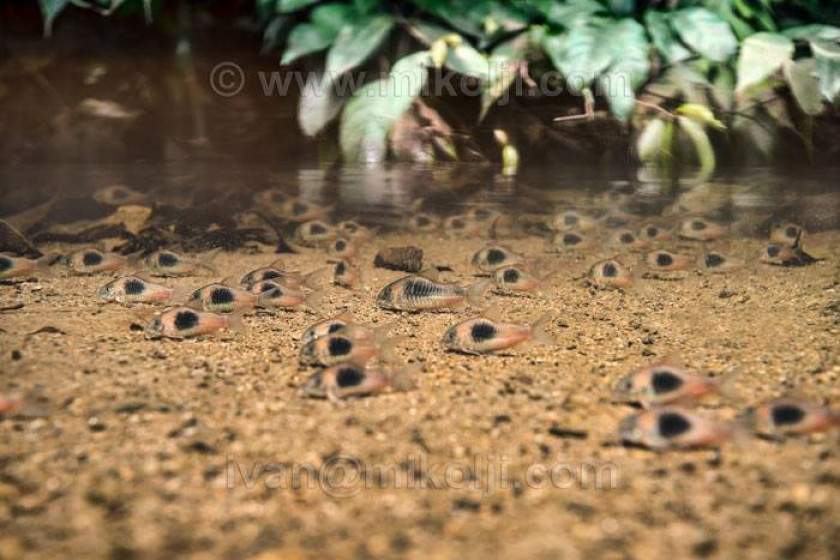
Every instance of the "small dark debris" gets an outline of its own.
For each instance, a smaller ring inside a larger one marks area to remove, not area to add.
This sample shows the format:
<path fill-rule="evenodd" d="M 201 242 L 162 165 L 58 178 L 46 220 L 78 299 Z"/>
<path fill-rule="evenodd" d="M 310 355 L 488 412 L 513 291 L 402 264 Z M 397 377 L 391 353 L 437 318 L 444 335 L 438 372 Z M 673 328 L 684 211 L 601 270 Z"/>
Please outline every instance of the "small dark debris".
<path fill-rule="evenodd" d="M 134 322 L 132 322 L 129 328 L 131 331 L 136 332 L 141 332 L 145 330 L 144 326 L 138 323 Z"/>
<path fill-rule="evenodd" d="M 196 440 L 188 445 L 185 450 L 189 451 L 194 452 L 202 454 L 214 454 L 217 452 L 216 448 L 201 440 Z"/>
<path fill-rule="evenodd" d="M 16 349 L 11 352 L 11 358 L 13 361 L 17 361 L 21 360 L 23 356 L 22 355 L 21 351 L 17 349 Z"/>
<path fill-rule="evenodd" d="M 459 498 L 453 501 L 453 509 L 460 510 L 476 512 L 480 511 L 480 502 L 466 498 Z"/>
<path fill-rule="evenodd" d="M 21 309 L 25 307 L 25 303 L 16 303 L 18 304 L 9 305 L 11 306 L 0 307 L 0 313 L 2 312 L 6 312 L 13 311 Z"/>
<path fill-rule="evenodd" d="M 93 432 L 101 432 L 107 430 L 107 425 L 102 422 L 97 418 L 91 418 L 88 422 L 89 429 Z"/>
<path fill-rule="evenodd" d="M 121 414 L 129 414 L 134 413 L 147 407 L 147 403 L 137 401 L 139 402 L 132 402 L 121 405 L 115 408 L 115 412 Z"/>
<path fill-rule="evenodd" d="M 509 415 L 503 414 L 502 415 L 498 415 L 494 417 L 494 424 L 509 423 L 511 422 L 511 418 Z"/>
<path fill-rule="evenodd" d="M 203 477 L 205 481 L 209 481 L 215 478 L 221 474 L 222 470 L 219 466 L 213 465 L 207 467 L 203 472 Z"/>
<path fill-rule="evenodd" d="M 374 266 L 378 268 L 382 268 L 413 273 L 418 272 L 422 269 L 423 255 L 423 250 L 417 247 L 410 246 L 408 247 L 391 247 L 380 250 L 377 254 L 374 260 Z"/>
<path fill-rule="evenodd" d="M 47 325 L 29 333 L 27 336 L 33 336 L 39 334 L 57 334 L 66 335 L 67 333 L 56 327 Z"/>
<path fill-rule="evenodd" d="M 706 557 L 710 556 L 716 552 L 718 548 L 717 540 L 710 538 L 709 539 L 705 539 L 695 544 L 692 548 L 692 555 L 699 557 Z"/>
<path fill-rule="evenodd" d="M 566 506 L 567 511 L 579 517 L 584 521 L 588 520 L 594 516 L 596 512 L 595 508 L 587 504 L 579 502 L 569 502 Z"/>

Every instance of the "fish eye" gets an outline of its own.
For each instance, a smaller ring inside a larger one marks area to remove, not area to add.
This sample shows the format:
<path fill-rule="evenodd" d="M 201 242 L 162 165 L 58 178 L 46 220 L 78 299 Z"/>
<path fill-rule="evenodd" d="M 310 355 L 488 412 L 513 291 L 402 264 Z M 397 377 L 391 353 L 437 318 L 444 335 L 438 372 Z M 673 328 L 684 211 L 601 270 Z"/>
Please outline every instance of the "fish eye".
<path fill-rule="evenodd" d="M 697 231 L 701 231 L 706 229 L 707 228 L 707 224 L 703 221 L 699 220 L 695 220 L 691 222 L 690 226 L 692 230 Z"/>
<path fill-rule="evenodd" d="M 659 232 L 658 228 L 652 226 L 647 228 L 646 232 L 649 237 L 655 237 L 657 236 Z"/>
<path fill-rule="evenodd" d="M 785 231 L 785 235 L 790 238 L 796 238 L 799 233 L 799 228 L 796 226 L 788 226 Z"/>
<path fill-rule="evenodd" d="M 149 326 L 149 329 L 153 331 L 158 331 L 162 330 L 162 322 L 160 317 L 155 317 L 151 322 Z"/>
<path fill-rule="evenodd" d="M 342 251 L 346 249 L 346 244 L 344 240 L 337 240 L 335 243 L 335 249 L 338 251 Z"/>
<path fill-rule="evenodd" d="M 705 264 L 707 268 L 712 268 L 720 266 L 724 263 L 726 259 L 722 255 L 715 253 L 709 253 L 705 258 Z"/>
<path fill-rule="evenodd" d="M 393 298 L 392 290 L 391 286 L 387 286 L 383 288 L 378 297 L 379 301 L 389 301 Z"/>
<path fill-rule="evenodd" d="M 780 248 L 776 246 L 771 246 L 767 248 L 767 255 L 771 257 L 775 257 L 779 255 L 780 253 Z"/>
<path fill-rule="evenodd" d="M 670 254 L 664 253 L 658 253 L 656 257 L 656 264 L 663 267 L 673 265 L 673 259 Z"/>
<path fill-rule="evenodd" d="M 415 221 L 418 226 L 425 226 L 429 224 L 430 220 L 425 216 L 416 216 Z"/>

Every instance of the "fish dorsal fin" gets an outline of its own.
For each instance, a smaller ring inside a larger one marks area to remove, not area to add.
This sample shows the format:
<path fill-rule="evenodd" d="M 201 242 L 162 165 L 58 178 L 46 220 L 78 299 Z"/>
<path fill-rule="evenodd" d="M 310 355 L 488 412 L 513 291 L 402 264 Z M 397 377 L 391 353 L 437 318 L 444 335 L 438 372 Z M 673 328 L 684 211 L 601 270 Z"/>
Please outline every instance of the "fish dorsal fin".
<path fill-rule="evenodd" d="M 417 273 L 417 275 L 432 281 L 435 282 L 439 282 L 440 278 L 440 272 L 435 268 L 428 268 L 422 270 Z"/>
<path fill-rule="evenodd" d="M 270 263 L 266 268 L 270 268 L 277 269 L 282 271 L 283 269 L 283 259 L 276 259 Z"/>
<path fill-rule="evenodd" d="M 670 350 L 663 357 L 655 362 L 651 367 L 664 366 L 668 366 L 688 373 L 689 370 L 681 356 L 676 351 Z"/>
<path fill-rule="evenodd" d="M 236 282 L 234 277 L 232 276 L 227 276 L 218 282 L 218 284 L 223 285 L 229 287 L 234 287 L 236 286 Z"/>
<path fill-rule="evenodd" d="M 346 310 L 328 320 L 342 321 L 346 323 L 355 323 L 355 318 L 352 311 Z"/>
<path fill-rule="evenodd" d="M 497 304 L 494 304 L 484 309 L 479 316 L 491 321 L 496 322 L 501 321 L 501 312 Z"/>

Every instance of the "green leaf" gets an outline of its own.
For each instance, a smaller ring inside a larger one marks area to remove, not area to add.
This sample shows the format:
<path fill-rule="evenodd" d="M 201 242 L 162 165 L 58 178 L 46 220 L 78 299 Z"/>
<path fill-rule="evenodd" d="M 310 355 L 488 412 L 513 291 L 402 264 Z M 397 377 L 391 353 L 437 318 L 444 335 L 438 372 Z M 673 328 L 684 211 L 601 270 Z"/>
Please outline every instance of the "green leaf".
<path fill-rule="evenodd" d="M 702 125 L 695 121 L 687 117 L 678 117 L 678 122 L 681 130 L 684 131 L 693 144 L 700 166 L 701 172 L 706 173 L 710 173 L 715 170 L 716 162 L 714 151 L 708 136 Z"/>
<path fill-rule="evenodd" d="M 570 0 L 564 3 L 559 2 L 556 0 L 544 0 L 535 3 L 536 9 L 543 14 L 549 23 L 566 28 L 571 28 L 584 23 L 590 21 L 592 15 L 605 12 L 606 10 L 605 6 L 595 0 Z"/>
<path fill-rule="evenodd" d="M 482 90 L 481 109 L 478 121 L 482 121 L 491 107 L 506 93 L 517 77 L 517 68 L 520 61 L 524 59 L 530 46 L 529 37 L 525 33 L 498 46 L 493 50 L 488 62 L 489 71 Z"/>
<path fill-rule="evenodd" d="M 738 45 L 730 27 L 721 17 L 707 9 L 699 7 L 694 7 L 675 11 L 672 15 L 672 25 L 684 42 L 696 52 L 714 61 L 723 62 L 735 54 Z"/>
<path fill-rule="evenodd" d="M 376 17 L 365 18 L 343 29 L 336 39 L 327 56 L 326 71 L 333 76 L 337 76 L 354 68 L 363 62 L 375 52 L 394 26 L 394 19 L 389 16 L 374 16 Z"/>
<path fill-rule="evenodd" d="M 792 40 L 782 35 L 768 32 L 761 32 L 748 37 L 742 44 L 737 66 L 738 80 L 737 78 L 736 92 L 742 92 L 760 83 L 780 69 L 785 61 L 791 59 L 795 48 Z"/>
<path fill-rule="evenodd" d="M 816 61 L 816 72 L 819 80 L 820 88 L 822 95 L 832 103 L 840 101 L 840 45 L 831 42 L 820 40 L 816 40 L 811 45 L 813 54 Z"/>
<path fill-rule="evenodd" d="M 781 33 L 790 38 L 796 40 L 815 40 L 819 39 L 828 40 L 833 40 L 840 39 L 840 28 L 832 26 L 819 24 L 810 24 L 786 29 Z"/>
<path fill-rule="evenodd" d="M 449 49 L 446 57 L 445 64 L 448 68 L 458 73 L 483 79 L 486 79 L 489 73 L 488 60 L 472 46 L 466 42 L 462 42 L 461 44 Z"/>
<path fill-rule="evenodd" d="M 556 68 L 561 71 L 568 85 L 573 92 L 580 92 L 608 67 L 612 61 L 610 42 L 606 40 L 602 33 L 602 29 L 590 26 L 577 26 L 561 36 L 547 35 L 542 46 Z"/>
<path fill-rule="evenodd" d="M 647 78 L 650 69 L 649 58 L 649 44 L 643 27 L 633 19 L 625 18 L 609 26 L 604 32 L 604 36 L 609 38 L 608 43 L 612 51 L 611 58 L 615 61 L 599 79 L 601 91 L 606 97 L 613 115 L 622 122 L 627 122 L 635 106 L 635 92 Z"/>
<path fill-rule="evenodd" d="M 277 11 L 284 13 L 289 13 L 298 11 L 317 3 L 320 0 L 278 0 L 277 5 Z"/>
<path fill-rule="evenodd" d="M 348 21 L 352 21 L 355 17 L 355 13 L 351 7 L 346 4 L 338 3 L 330 3 L 317 6 L 313 9 L 310 15 L 311 22 L 322 31 L 334 37 L 336 37 Z"/>
<path fill-rule="evenodd" d="M 645 15 L 645 23 L 655 45 L 657 49 L 666 61 L 671 64 L 685 60 L 691 57 L 692 53 L 680 42 L 670 24 L 670 15 L 664 12 L 648 11 Z"/>
<path fill-rule="evenodd" d="M 657 159 L 663 148 L 663 142 L 665 138 L 666 124 L 661 118 L 657 118 L 648 122 L 638 137 L 636 144 L 636 148 L 639 159 L 643 162 L 653 161 Z"/>
<path fill-rule="evenodd" d="M 301 94 L 298 116 L 299 125 L 306 136 L 312 137 L 316 135 L 338 115 L 346 99 L 337 95 L 334 85 L 329 75 L 319 76 L 314 80 L 310 82 Z"/>
<path fill-rule="evenodd" d="M 340 145 L 346 162 L 380 163 L 385 159 L 387 152 L 387 136 L 392 126 L 411 106 L 413 102 L 421 93 L 425 85 L 431 58 L 428 51 L 423 51 L 403 57 L 394 65 L 388 78 L 369 83 L 355 92 L 342 113 L 340 135 Z"/>
<path fill-rule="evenodd" d="M 816 64 L 814 58 L 809 58 L 796 61 L 789 60 L 785 62 L 783 69 L 785 78 L 800 108 L 808 115 L 815 116 L 823 112 L 824 108 L 821 97 L 820 86 L 816 71 Z"/>
<path fill-rule="evenodd" d="M 289 34 L 285 49 L 281 59 L 281 65 L 287 65 L 302 57 L 325 49 L 331 45 L 335 39 L 335 35 L 331 35 L 314 24 L 306 23 L 301 23 L 293 28 Z"/>
<path fill-rule="evenodd" d="M 69 0 L 39 0 L 39 6 L 44 22 L 44 37 L 51 37 L 52 33 L 53 24 L 57 16 L 66 8 L 69 3 Z"/>
<path fill-rule="evenodd" d="M 630 16 L 635 11 L 636 5 L 636 0 L 605 0 L 612 14 L 623 17 Z"/>
<path fill-rule="evenodd" d="M 452 33 L 452 31 L 442 26 L 424 21 L 417 21 L 411 23 L 408 29 L 409 33 L 426 46 L 428 47 L 443 37 Z"/>

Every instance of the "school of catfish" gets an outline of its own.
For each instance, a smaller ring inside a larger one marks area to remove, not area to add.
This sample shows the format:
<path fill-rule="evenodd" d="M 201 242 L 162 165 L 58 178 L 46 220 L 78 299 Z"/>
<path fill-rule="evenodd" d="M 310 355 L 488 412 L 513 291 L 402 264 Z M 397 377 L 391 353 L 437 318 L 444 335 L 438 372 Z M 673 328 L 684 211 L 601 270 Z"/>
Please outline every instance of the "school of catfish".
<path fill-rule="evenodd" d="M 550 253 L 573 252 L 586 256 L 596 248 L 615 255 L 589 263 L 587 273 L 570 279 L 592 289 L 632 291 L 646 277 L 638 274 L 677 275 L 696 270 L 702 274 L 730 274 L 742 269 L 747 262 L 716 250 L 715 242 L 730 235 L 728 224 L 702 215 L 643 217 L 620 210 L 610 202 L 597 209 L 565 207 L 535 220 L 546 242 L 531 254 L 518 254 L 503 243 L 504 236 L 534 220 L 514 219 L 500 210 L 486 205 L 444 218 L 423 210 L 419 200 L 404 219 L 403 229 L 419 234 L 437 232 L 454 239 L 469 237 L 485 239 L 487 243 L 469 261 L 477 280 L 466 284 L 445 281 L 435 265 L 388 283 L 379 289 L 374 302 L 398 321 L 401 314 L 443 313 L 470 309 L 473 316 L 449 326 L 440 336 L 441 349 L 473 357 L 527 351 L 527 345 L 555 346 L 550 330 L 554 318 L 548 310 L 526 325 L 507 322 L 490 298 L 514 296 L 544 301 L 551 282 L 568 281 L 550 263 Z M 257 193 L 255 202 L 295 225 L 294 243 L 303 250 L 324 254 L 324 266 L 312 271 L 289 270 L 280 259 L 237 278 L 226 278 L 184 290 L 167 287 L 167 277 L 221 277 L 213 262 L 216 250 L 199 255 L 186 255 L 169 250 L 123 255 L 92 248 L 34 259 L 0 254 L 0 280 L 11 282 L 59 274 L 112 276 L 94 295 L 101 302 L 144 308 L 165 307 L 145 321 L 146 336 L 182 339 L 230 331 L 247 336 L 243 322 L 245 314 L 301 311 L 321 315 L 322 302 L 329 289 L 346 290 L 365 298 L 362 247 L 376 242 L 378 230 L 353 220 L 330 221 L 335 209 L 270 190 Z M 704 447 L 717 448 L 731 441 L 743 441 L 748 434 L 777 439 L 829 430 L 840 426 L 840 413 L 814 402 L 784 395 L 745 408 L 737 420 L 726 422 L 704 414 L 698 405 L 707 398 L 737 400 L 736 378 L 711 377 L 682 366 L 677 358 L 667 358 L 615 380 L 610 390 L 616 404 L 637 407 L 618 426 L 617 437 L 623 443 L 660 451 Z M 420 362 L 401 364 L 395 348 L 401 339 L 389 337 L 390 324 L 375 327 L 358 324 L 351 311 L 318 320 L 300 335 L 300 365 L 314 370 L 300 388 L 302 396 L 336 401 L 414 388 L 424 365 Z M 768 242 L 755 261 L 772 266 L 791 267 L 808 266 L 821 261 L 804 251 L 806 230 L 799 224 L 779 220 L 771 226 Z"/>

